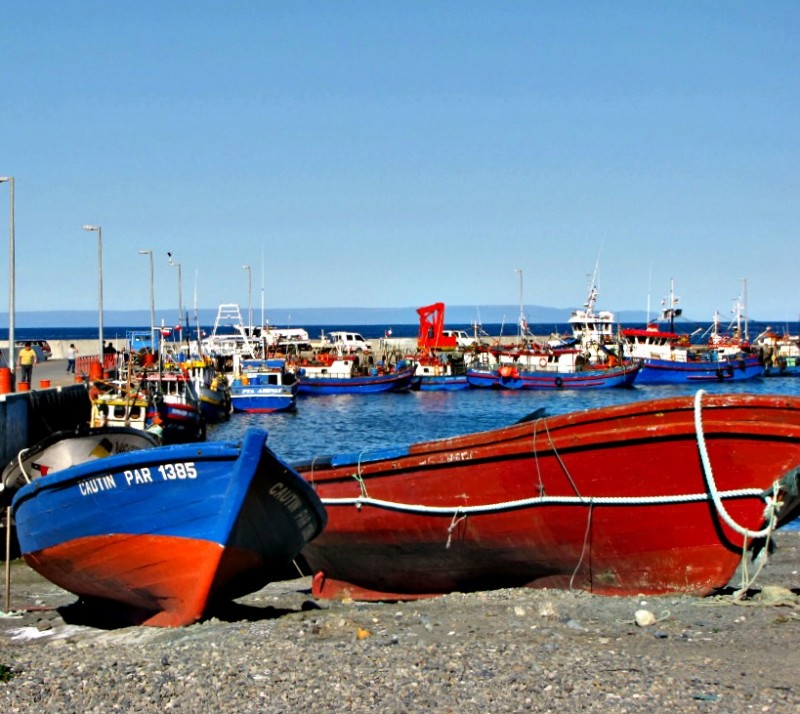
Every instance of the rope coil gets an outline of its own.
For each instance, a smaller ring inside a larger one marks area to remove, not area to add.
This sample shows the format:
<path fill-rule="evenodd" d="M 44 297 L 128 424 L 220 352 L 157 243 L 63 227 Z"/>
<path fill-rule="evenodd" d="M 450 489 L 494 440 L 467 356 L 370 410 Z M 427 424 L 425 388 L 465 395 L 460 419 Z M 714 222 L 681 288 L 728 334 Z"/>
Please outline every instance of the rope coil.
<path fill-rule="evenodd" d="M 723 521 L 733 530 L 746 538 L 753 539 L 768 537 L 775 529 L 777 521 L 777 513 L 783 503 L 778 499 L 779 484 L 777 481 L 773 483 L 771 496 L 766 497 L 765 517 L 767 521 L 767 525 L 759 531 L 753 531 L 737 523 L 726 510 L 719 496 L 709 457 L 703 429 L 702 410 L 702 400 L 705 390 L 698 390 L 695 396 L 694 409 L 695 427 L 702 465 L 709 493 L 716 509 Z"/>

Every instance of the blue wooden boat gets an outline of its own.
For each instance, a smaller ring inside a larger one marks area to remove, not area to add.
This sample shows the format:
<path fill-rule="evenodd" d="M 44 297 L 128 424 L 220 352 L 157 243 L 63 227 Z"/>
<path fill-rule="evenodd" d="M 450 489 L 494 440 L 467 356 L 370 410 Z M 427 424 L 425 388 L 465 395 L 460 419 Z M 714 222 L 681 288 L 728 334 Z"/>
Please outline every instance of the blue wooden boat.
<path fill-rule="evenodd" d="M 201 414 L 207 423 L 216 423 L 229 419 L 232 409 L 230 387 L 226 376 L 219 370 L 212 357 L 202 356 L 204 357 L 189 358 L 180 364 L 193 382 L 195 392 L 198 397 Z"/>
<path fill-rule="evenodd" d="M 764 369 L 758 357 L 748 356 L 735 359 L 725 359 L 715 360 L 708 358 L 682 362 L 659 359 L 645 359 L 642 363 L 642 368 L 636 384 L 652 385 L 661 384 L 676 384 L 739 381 L 760 377 Z"/>
<path fill-rule="evenodd" d="M 147 416 L 149 422 L 159 421 L 163 429 L 162 440 L 164 444 L 182 443 L 206 440 L 206 421 L 201 410 L 200 401 L 192 379 L 187 372 L 174 365 L 170 365 L 158 370 L 148 371 L 135 377 L 136 381 L 140 380 L 140 388 L 147 396 L 149 402 Z"/>
<path fill-rule="evenodd" d="M 626 341 L 625 350 L 627 355 L 642 362 L 642 368 L 636 384 L 682 384 L 700 382 L 740 381 L 760 376 L 764 370 L 758 355 L 743 351 L 728 352 L 712 349 L 701 349 L 690 344 L 688 338 L 671 331 L 660 330 L 657 326 L 651 325 L 644 329 L 623 329 L 622 334 Z"/>
<path fill-rule="evenodd" d="M 789 334 L 779 335 L 767 327 L 767 330 L 756 338 L 755 346 L 763 357 L 764 367 L 764 377 L 785 377 L 800 376 L 800 338 Z"/>
<path fill-rule="evenodd" d="M 353 355 L 333 356 L 326 359 L 326 355 L 319 356 L 326 361 L 301 364 L 298 370 L 299 393 L 310 395 L 355 394 L 381 393 L 391 391 L 401 391 L 411 389 L 415 376 L 415 364 L 402 362 L 394 370 L 385 370 L 376 365 L 361 369 L 358 357 Z"/>
<path fill-rule="evenodd" d="M 287 371 L 285 359 L 272 358 L 263 360 L 259 359 L 246 359 L 241 361 L 238 374 L 233 378 L 231 386 L 231 396 L 234 412 L 265 413 L 295 409 L 299 382 L 293 372 Z"/>
<path fill-rule="evenodd" d="M 118 603 L 132 623 L 160 626 L 182 626 L 199 620 L 216 601 L 239 597 L 287 575 L 288 568 L 301 549 L 321 532 L 326 522 L 325 510 L 312 488 L 266 446 L 267 432 L 250 428 L 240 442 L 216 442 L 158 447 L 92 460 L 32 481 L 17 492 L 11 504 L 24 561 L 48 580 L 79 596 Z"/>
<path fill-rule="evenodd" d="M 590 366 L 573 372 L 562 372 L 521 368 L 505 364 L 497 367 L 474 367 L 467 370 L 467 377 L 470 385 L 476 387 L 517 390 L 524 389 L 546 390 L 627 387 L 632 386 L 640 370 L 639 363 L 624 363 L 613 367 Z"/>
<path fill-rule="evenodd" d="M 455 391 L 469 388 L 466 368 L 463 356 L 452 354 L 447 356 L 422 355 L 416 358 L 415 378 L 411 388 L 418 391 Z"/>

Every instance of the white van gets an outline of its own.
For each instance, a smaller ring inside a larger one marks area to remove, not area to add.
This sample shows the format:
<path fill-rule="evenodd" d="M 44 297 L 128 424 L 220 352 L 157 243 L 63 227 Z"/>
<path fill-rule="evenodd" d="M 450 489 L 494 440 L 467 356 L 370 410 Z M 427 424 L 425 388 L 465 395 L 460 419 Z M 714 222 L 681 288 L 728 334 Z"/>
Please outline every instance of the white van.
<path fill-rule="evenodd" d="M 354 353 L 367 352 L 372 350 L 371 343 L 358 333 L 342 331 L 331 331 L 328 336 L 328 341 L 335 347 L 341 347 L 345 353 Z"/>

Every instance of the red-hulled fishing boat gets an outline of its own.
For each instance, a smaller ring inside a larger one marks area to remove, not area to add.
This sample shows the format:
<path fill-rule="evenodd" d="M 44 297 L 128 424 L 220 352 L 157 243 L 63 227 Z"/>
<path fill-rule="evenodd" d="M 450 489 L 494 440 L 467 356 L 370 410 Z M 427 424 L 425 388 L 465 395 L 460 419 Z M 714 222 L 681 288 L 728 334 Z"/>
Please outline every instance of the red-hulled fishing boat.
<path fill-rule="evenodd" d="M 529 420 L 496 430 L 418 444 L 409 447 L 320 458 L 293 466 L 313 485 L 328 510 L 328 528 L 302 551 L 314 574 L 313 593 L 319 597 L 366 599 L 409 599 L 451 592 L 515 586 L 574 588 L 601 594 L 627 595 L 676 593 L 704 595 L 727 585 L 744 557 L 767 557 L 765 544 L 774 530 L 800 513 L 800 397 L 700 393 Z"/>

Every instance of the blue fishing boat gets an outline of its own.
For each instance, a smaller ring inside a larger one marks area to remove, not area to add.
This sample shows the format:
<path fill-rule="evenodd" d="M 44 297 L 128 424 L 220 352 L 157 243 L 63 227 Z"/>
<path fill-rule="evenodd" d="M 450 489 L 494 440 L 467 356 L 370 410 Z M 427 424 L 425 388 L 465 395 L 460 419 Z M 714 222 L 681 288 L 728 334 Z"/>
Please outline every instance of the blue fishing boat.
<path fill-rule="evenodd" d="M 411 388 L 415 377 L 415 364 L 402 361 L 393 369 L 385 369 L 380 366 L 368 365 L 365 369 L 360 366 L 359 357 L 352 355 L 340 356 L 321 354 L 318 361 L 301 363 L 298 369 L 298 390 L 300 394 L 315 395 L 346 394 L 365 394 L 407 390 Z"/>
<path fill-rule="evenodd" d="M 682 384 L 700 382 L 740 381 L 754 378 L 762 375 L 763 369 L 759 356 L 745 351 L 728 352 L 712 349 L 701 349 L 690 344 L 689 339 L 674 332 L 661 330 L 653 324 L 644 329 L 625 328 L 621 331 L 625 341 L 625 353 L 632 358 L 641 360 L 642 368 L 636 384 Z"/>
<path fill-rule="evenodd" d="M 293 560 L 304 546 L 323 530 L 327 514 L 312 488 L 266 446 L 267 432 L 250 428 L 240 442 L 214 442 L 143 449 L 86 462 L 31 481 L 17 492 L 11 504 L 22 555 L 30 567 L 52 582 L 82 598 L 97 598 L 119 604 L 130 623 L 160 626 L 183 626 L 199 620 L 215 602 L 243 596 L 287 575 Z"/>
<path fill-rule="evenodd" d="M 415 378 L 411 388 L 418 391 L 455 391 L 469 388 L 469 383 L 467 377 L 467 371 L 463 354 L 450 354 L 448 355 L 422 355 L 415 358 L 416 363 Z"/>
<path fill-rule="evenodd" d="M 470 385 L 476 387 L 517 390 L 524 389 L 544 390 L 631 387 L 640 371 L 639 363 L 623 363 L 615 366 L 587 366 L 579 370 L 562 372 L 543 369 L 532 369 L 504 364 L 497 366 L 478 366 L 468 369 L 467 376 Z"/>
<path fill-rule="evenodd" d="M 263 359 L 245 359 L 239 363 L 239 372 L 233 377 L 231 385 L 231 396 L 234 412 L 263 413 L 295 409 L 298 389 L 298 383 L 294 373 L 286 369 L 286 360 L 277 358 Z"/>
<path fill-rule="evenodd" d="M 764 376 L 771 377 L 783 377 L 800 376 L 800 338 L 796 335 L 786 334 L 778 334 L 768 327 L 766 331 L 757 337 L 754 344 L 763 357 L 764 367 Z"/>
<path fill-rule="evenodd" d="M 683 309 L 676 307 L 681 300 L 674 295 L 674 285 L 671 280 L 669 298 L 663 301 L 664 307 L 658 321 L 649 323 L 645 328 L 628 328 L 621 330 L 623 341 L 623 352 L 626 357 L 642 360 L 642 369 L 636 383 L 645 385 L 662 384 L 681 384 L 703 382 L 742 381 L 762 375 L 763 367 L 759 355 L 753 353 L 748 342 L 740 338 L 740 329 L 737 328 L 735 336 L 727 338 L 718 334 L 716 315 L 714 323 L 714 333 L 707 345 L 693 345 L 689 335 L 675 333 L 675 319 L 681 316 Z M 659 322 L 668 324 L 668 329 L 661 329 Z"/>

